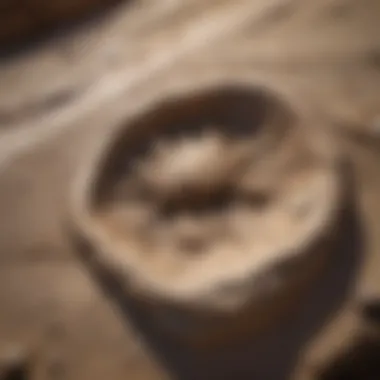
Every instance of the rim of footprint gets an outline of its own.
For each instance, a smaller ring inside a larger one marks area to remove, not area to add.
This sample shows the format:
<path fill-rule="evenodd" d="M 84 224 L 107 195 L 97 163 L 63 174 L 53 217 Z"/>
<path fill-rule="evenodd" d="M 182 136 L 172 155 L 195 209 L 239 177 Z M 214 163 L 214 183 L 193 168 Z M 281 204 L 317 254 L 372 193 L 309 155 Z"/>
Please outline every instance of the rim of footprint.
<path fill-rule="evenodd" d="M 99 262 L 119 280 L 126 294 L 148 310 L 154 309 L 154 323 L 180 337 L 207 339 L 209 335 L 227 336 L 230 325 L 242 330 L 244 325 L 258 332 L 281 318 L 284 311 L 293 309 L 330 255 L 343 200 L 339 153 L 322 126 L 316 125 L 279 94 L 264 86 L 244 86 L 227 83 L 167 98 L 148 107 L 131 121 L 119 128 L 86 162 L 74 187 L 72 203 L 73 219 L 78 230 L 90 244 Z"/>

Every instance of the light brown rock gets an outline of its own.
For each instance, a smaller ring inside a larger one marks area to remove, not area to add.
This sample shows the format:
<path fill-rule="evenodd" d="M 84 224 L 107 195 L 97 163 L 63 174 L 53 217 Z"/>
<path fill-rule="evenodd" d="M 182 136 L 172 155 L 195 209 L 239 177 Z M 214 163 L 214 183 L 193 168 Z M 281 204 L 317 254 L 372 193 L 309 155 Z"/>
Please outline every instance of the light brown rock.
<path fill-rule="evenodd" d="M 0 213 L 3 219 L 0 232 L 1 291 L 0 354 L 11 345 L 20 345 L 36 356 L 34 378 L 44 378 L 42 374 L 55 361 L 66 368 L 68 379 L 142 378 L 151 380 L 176 377 L 156 356 L 159 351 L 184 378 L 197 379 L 229 378 L 302 379 L 317 379 L 317 368 L 323 368 L 337 354 L 353 344 L 353 331 L 362 332 L 361 302 L 370 294 L 372 299 L 378 297 L 379 285 L 380 212 L 379 147 L 376 129 L 379 106 L 379 9 L 377 0 L 272 1 L 268 2 L 235 0 L 145 3 L 142 7 L 128 6 L 92 27 L 61 38 L 0 63 Z M 337 255 L 336 259 L 300 311 L 283 321 L 282 328 L 256 339 L 249 347 L 232 348 L 223 352 L 199 353 L 171 343 L 166 337 L 149 334 L 161 342 L 157 351 L 150 343 L 141 347 L 137 336 L 142 329 L 131 327 L 132 318 L 120 310 L 120 302 L 100 291 L 96 277 L 90 276 L 87 265 L 78 260 L 65 229 L 68 192 L 80 164 L 94 144 L 107 140 L 108 133 L 139 113 L 145 105 L 186 91 L 187 85 L 193 83 L 200 88 L 225 80 L 248 83 L 268 82 L 316 119 L 341 127 L 330 129 L 340 146 L 353 163 L 353 189 L 358 205 L 358 220 L 363 230 L 362 243 L 356 247 L 352 240 L 348 245 L 350 254 Z M 66 338 L 49 339 L 45 337 L 49 326 L 62 323 L 68 331 Z"/>

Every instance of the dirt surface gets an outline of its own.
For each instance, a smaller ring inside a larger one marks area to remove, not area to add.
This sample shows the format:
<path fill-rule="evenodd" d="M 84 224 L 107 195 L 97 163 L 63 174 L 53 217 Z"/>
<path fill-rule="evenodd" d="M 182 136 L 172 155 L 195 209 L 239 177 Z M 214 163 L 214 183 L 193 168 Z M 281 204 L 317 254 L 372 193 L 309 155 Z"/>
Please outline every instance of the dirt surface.
<path fill-rule="evenodd" d="M 160 2 L 144 1 L 126 4 L 90 25 L 2 58 L 0 66 L 0 214 L 2 219 L 0 236 L 0 379 L 75 379 L 233 379 L 297 380 L 320 379 L 318 370 L 329 366 L 330 361 L 355 345 L 356 334 L 376 336 L 377 313 L 366 313 L 362 306 L 370 304 L 374 310 L 380 301 L 380 133 L 379 125 L 380 105 L 380 33 L 379 29 L 380 3 L 376 0 L 273 0 L 269 1 L 235 0 L 201 0 L 166 1 Z M 68 232 L 70 191 L 82 162 L 93 148 L 150 104 L 171 96 L 214 83 L 230 82 L 247 84 L 266 83 L 276 88 L 311 117 L 329 129 L 331 138 L 351 161 L 352 181 L 349 186 L 355 198 L 355 224 L 348 229 L 346 242 L 301 309 L 297 310 L 276 329 L 244 346 L 216 352 L 199 352 L 177 344 L 150 329 L 149 318 L 123 304 L 110 279 L 100 281 L 79 254 Z M 347 369 L 347 359 L 328 379 L 371 379 L 370 375 Z M 377 340 L 366 346 L 376 356 Z M 371 358 L 358 356 L 358 368 Z M 380 367 L 374 364 L 375 379 L 380 376 Z"/>

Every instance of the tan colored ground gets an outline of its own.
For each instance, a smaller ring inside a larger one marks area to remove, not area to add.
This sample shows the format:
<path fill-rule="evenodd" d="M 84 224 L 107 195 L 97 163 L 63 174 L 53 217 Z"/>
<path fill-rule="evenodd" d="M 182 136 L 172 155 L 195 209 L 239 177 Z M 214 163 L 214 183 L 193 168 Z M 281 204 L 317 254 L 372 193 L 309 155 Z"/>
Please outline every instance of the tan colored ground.
<path fill-rule="evenodd" d="M 264 2 L 248 0 L 190 0 L 154 2 L 141 0 L 133 6 L 127 4 L 96 24 L 18 55 L 4 58 L 0 67 L 0 240 L 0 364 L 6 373 L 10 368 L 12 350 L 20 350 L 21 367 L 31 362 L 30 372 L 24 379 L 68 379 L 72 380 L 135 379 L 249 379 L 278 380 L 295 378 L 301 380 L 316 379 L 314 369 L 353 337 L 353 327 L 357 326 L 358 295 L 374 295 L 380 299 L 380 34 L 380 3 L 376 0 L 270 0 Z M 188 352 L 180 347 L 174 347 L 163 337 L 152 337 L 143 319 L 136 316 L 143 326 L 137 330 L 133 323 L 134 319 L 119 308 L 117 302 L 102 291 L 100 285 L 77 255 L 66 232 L 68 193 L 76 171 L 88 148 L 134 114 L 147 102 L 195 83 L 200 87 L 209 81 L 268 81 L 333 128 L 342 146 L 352 159 L 360 225 L 363 229 L 363 240 L 359 247 L 335 258 L 333 270 L 319 283 L 320 291 L 310 295 L 310 305 L 305 305 L 305 310 L 272 334 L 252 343 L 252 347 L 215 354 Z M 300 351 L 302 364 L 292 373 Z M 148 331 L 149 340 L 141 339 L 141 330 Z"/>

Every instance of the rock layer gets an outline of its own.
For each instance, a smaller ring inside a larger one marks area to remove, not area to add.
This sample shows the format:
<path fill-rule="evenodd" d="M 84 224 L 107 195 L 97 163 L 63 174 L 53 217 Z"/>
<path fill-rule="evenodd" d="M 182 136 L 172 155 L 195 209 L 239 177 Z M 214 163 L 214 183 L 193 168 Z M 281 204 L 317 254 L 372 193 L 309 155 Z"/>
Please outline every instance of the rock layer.
<path fill-rule="evenodd" d="M 113 3 L 116 4 L 120 0 L 103 1 L 105 0 L 55 0 L 51 1 L 35 0 L 24 0 L 20 1 L 4 0 L 0 6 L 0 48 L 5 47 L 9 48 L 16 43 L 28 42 L 33 39 L 51 33 L 59 28 L 71 25 L 84 17 L 95 13 L 102 9 L 106 8 Z"/>

